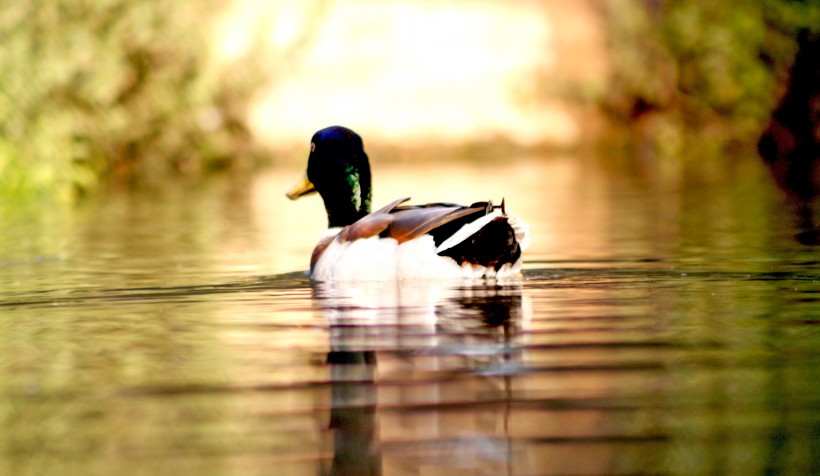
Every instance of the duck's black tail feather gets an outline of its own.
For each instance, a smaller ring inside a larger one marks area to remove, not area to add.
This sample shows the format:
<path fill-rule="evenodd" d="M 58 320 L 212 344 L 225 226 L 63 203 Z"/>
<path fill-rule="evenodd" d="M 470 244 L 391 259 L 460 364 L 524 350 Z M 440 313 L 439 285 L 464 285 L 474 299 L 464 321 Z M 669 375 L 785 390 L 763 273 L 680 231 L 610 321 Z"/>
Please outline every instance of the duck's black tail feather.
<path fill-rule="evenodd" d="M 449 256 L 461 265 L 467 263 L 484 266 L 498 271 L 504 264 L 514 264 L 520 259 L 522 251 L 526 246 L 529 239 L 526 225 L 515 217 L 506 213 L 505 201 L 503 199 L 500 205 L 496 205 L 491 201 L 476 202 L 467 207 L 446 203 L 438 203 L 398 207 L 397 210 L 401 209 L 439 207 L 457 207 L 464 210 L 470 209 L 474 211 L 442 224 L 428 231 L 433 237 L 436 247 L 440 249 L 447 240 L 459 240 L 448 244 L 437 253 L 441 256 Z M 461 229 L 479 220 L 487 220 L 487 215 L 499 210 L 502 212 L 470 233 Z M 453 236 L 464 234 L 457 238 Z"/>
<path fill-rule="evenodd" d="M 459 243 L 440 252 L 439 255 L 450 257 L 460 264 L 468 263 L 480 265 L 498 270 L 505 264 L 514 264 L 521 256 L 521 248 L 513 228 L 510 224 L 507 217 L 502 215 L 497 217 L 482 227 L 478 231 Z"/>

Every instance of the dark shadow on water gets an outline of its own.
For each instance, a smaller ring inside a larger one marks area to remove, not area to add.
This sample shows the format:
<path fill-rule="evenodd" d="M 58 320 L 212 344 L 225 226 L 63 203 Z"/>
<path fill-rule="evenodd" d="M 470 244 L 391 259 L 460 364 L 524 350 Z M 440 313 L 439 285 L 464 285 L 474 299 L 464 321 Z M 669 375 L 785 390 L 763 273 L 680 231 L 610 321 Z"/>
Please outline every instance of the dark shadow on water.
<path fill-rule="evenodd" d="M 801 203 L 796 205 L 794 213 L 795 217 L 795 228 L 800 231 L 795 234 L 795 240 L 804 245 L 809 246 L 816 246 L 820 245 L 820 225 L 816 224 L 815 211 L 811 203 Z"/>

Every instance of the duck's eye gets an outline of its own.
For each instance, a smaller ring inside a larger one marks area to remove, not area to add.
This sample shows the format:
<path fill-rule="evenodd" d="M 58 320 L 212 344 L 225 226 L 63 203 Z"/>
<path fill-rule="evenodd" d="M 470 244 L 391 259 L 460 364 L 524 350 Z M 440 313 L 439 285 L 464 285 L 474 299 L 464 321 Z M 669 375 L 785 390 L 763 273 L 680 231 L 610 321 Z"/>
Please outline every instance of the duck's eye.
<path fill-rule="evenodd" d="M 315 144 L 316 143 L 311 142 L 310 146 L 311 150 L 311 152 L 314 152 L 316 147 Z"/>

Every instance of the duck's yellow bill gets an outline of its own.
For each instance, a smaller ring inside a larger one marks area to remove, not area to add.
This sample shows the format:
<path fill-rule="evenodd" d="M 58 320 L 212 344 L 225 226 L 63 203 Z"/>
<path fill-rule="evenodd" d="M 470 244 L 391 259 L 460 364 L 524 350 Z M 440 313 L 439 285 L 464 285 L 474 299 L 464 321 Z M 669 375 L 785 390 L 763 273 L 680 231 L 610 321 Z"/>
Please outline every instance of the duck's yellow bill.
<path fill-rule="evenodd" d="M 306 176 L 301 179 L 299 183 L 286 193 L 287 198 L 294 200 L 306 195 L 316 192 L 316 189 L 313 183 Z"/>

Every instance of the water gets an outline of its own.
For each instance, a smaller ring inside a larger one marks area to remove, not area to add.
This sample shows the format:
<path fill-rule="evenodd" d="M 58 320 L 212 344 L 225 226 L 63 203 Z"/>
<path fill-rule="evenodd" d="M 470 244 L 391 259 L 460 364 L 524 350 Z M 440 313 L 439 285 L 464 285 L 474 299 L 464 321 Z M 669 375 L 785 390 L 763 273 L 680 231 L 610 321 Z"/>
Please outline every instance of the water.
<path fill-rule="evenodd" d="M 428 283 L 336 285 L 311 283 L 302 271 L 324 223 L 319 199 L 287 203 L 282 194 L 301 172 L 287 167 L 252 179 L 220 178 L 199 186 L 183 184 L 143 191 L 115 191 L 72 208 L 2 209 L 0 247 L 0 474 L 444 474 L 817 474 L 820 433 L 819 353 L 820 277 L 817 248 L 799 243 L 800 221 L 753 160 L 727 174 L 670 180 L 652 171 L 610 169 L 569 157 L 465 166 L 374 165 L 376 206 L 410 190 L 416 200 L 468 201 L 506 196 L 508 205 L 531 223 L 534 239 L 522 281 L 501 285 Z"/>

